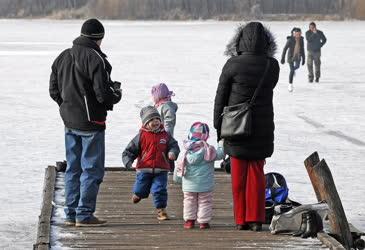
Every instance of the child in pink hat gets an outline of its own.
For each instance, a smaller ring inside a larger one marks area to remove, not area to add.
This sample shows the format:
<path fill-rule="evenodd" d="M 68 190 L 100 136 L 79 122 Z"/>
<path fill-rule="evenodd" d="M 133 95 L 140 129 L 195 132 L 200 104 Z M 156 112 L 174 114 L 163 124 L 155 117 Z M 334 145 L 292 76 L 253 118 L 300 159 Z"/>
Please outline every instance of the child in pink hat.
<path fill-rule="evenodd" d="M 171 100 L 171 97 L 174 96 L 174 93 L 168 89 L 167 85 L 164 83 L 160 83 L 152 87 L 151 93 L 154 103 L 154 105 L 158 110 L 161 116 L 161 120 L 164 126 L 166 132 L 168 132 L 173 138 L 174 134 L 174 130 L 176 123 L 176 114 L 178 107 L 176 103 Z"/>

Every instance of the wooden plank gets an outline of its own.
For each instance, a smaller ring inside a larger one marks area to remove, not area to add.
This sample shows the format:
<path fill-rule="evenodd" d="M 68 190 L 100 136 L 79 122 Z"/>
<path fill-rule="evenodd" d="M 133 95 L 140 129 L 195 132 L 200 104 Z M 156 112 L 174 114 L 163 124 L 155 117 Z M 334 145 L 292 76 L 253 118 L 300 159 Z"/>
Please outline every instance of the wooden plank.
<path fill-rule="evenodd" d="M 332 250 L 345 250 L 341 243 L 340 243 L 334 238 L 330 236 L 326 233 L 322 232 L 318 232 L 320 233 L 317 233 L 317 238 L 322 241 L 322 242 Z"/>
<path fill-rule="evenodd" d="M 49 166 L 46 168 L 43 189 L 43 196 L 41 208 L 41 212 L 39 218 L 38 226 L 36 243 L 33 245 L 33 249 L 37 249 L 41 250 L 45 249 L 49 249 L 50 245 L 50 224 L 53 208 L 52 203 L 54 195 L 54 191 L 56 176 L 56 170 L 54 166 Z"/>
<path fill-rule="evenodd" d="M 318 202 L 320 202 L 323 200 L 318 189 L 318 185 L 319 180 L 317 175 L 315 175 L 314 168 L 314 166 L 320 162 L 319 156 L 317 152 L 313 152 L 306 160 L 305 158 L 304 164 L 311 181 L 315 194 L 317 198 Z"/>
<path fill-rule="evenodd" d="M 180 186 L 172 183 L 171 176 L 169 176 L 169 197 L 167 210 L 171 219 L 167 221 L 158 221 L 151 197 L 136 204 L 131 203 L 132 188 L 135 178 L 135 172 L 123 172 L 107 171 L 98 196 L 97 209 L 95 215 L 108 221 L 106 226 L 95 228 L 66 227 L 58 217 L 61 213 L 54 212 L 52 237 L 54 245 L 70 249 L 150 249 L 154 248 L 165 249 L 230 249 L 234 248 L 255 249 L 324 249 L 322 242 L 317 239 L 305 239 L 293 237 L 286 235 L 272 235 L 268 229 L 268 225 L 264 225 L 263 232 L 239 231 L 234 229 L 230 175 L 220 172 L 216 173 L 216 188 L 214 194 L 214 216 L 211 224 L 212 228 L 208 230 L 200 230 L 198 226 L 192 230 L 184 230 L 183 225 L 183 194 Z M 56 195 L 62 195 L 62 183 L 56 183 Z M 62 180 L 62 173 L 58 173 L 57 180 Z"/>
<path fill-rule="evenodd" d="M 339 196 L 330 170 L 324 159 L 312 167 L 312 173 L 315 177 L 316 181 L 315 186 L 319 193 L 319 197 L 324 200 L 328 204 L 329 208 L 329 220 L 331 229 L 331 233 L 335 235 L 337 240 L 341 242 L 346 249 L 350 249 L 353 245 L 353 241 L 345 213 Z"/>

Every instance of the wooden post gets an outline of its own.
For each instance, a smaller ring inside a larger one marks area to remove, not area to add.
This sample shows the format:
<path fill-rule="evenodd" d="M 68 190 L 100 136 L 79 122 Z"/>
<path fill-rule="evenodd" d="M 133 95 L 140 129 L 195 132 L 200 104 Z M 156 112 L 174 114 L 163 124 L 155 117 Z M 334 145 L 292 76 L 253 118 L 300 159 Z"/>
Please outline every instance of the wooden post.
<path fill-rule="evenodd" d="M 314 189 L 318 191 L 318 197 L 322 200 L 326 201 L 329 207 L 329 213 L 328 215 L 332 233 L 343 245 L 346 249 L 350 249 L 353 245 L 353 240 L 345 213 L 339 196 L 330 170 L 324 159 L 312 167 L 309 163 L 312 161 L 307 159 L 307 163 L 306 167 L 310 168 L 310 177 L 312 174 L 313 180 L 312 184 Z M 312 154 L 313 158 L 312 160 L 316 158 L 316 153 Z"/>
<path fill-rule="evenodd" d="M 310 179 L 317 198 L 318 202 L 320 202 L 324 199 L 322 199 L 317 187 L 318 187 L 318 179 L 314 172 L 314 166 L 320 162 L 318 153 L 317 152 L 313 152 L 306 160 L 305 158 L 304 164 L 308 173 Z"/>
<path fill-rule="evenodd" d="M 43 199 L 41 209 L 41 213 L 39 217 L 36 243 L 33 245 L 33 249 L 41 250 L 50 248 L 50 222 L 52 214 L 53 206 L 52 208 L 52 203 L 54 195 L 54 191 L 56 176 L 56 170 L 54 166 L 49 166 L 46 169 L 44 181 L 43 192 Z"/>

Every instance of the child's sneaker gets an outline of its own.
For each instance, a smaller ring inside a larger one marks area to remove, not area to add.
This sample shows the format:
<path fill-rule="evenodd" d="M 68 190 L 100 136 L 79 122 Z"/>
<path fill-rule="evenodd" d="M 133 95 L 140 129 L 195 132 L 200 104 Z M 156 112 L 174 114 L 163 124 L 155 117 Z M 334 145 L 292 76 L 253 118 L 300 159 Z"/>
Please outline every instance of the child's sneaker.
<path fill-rule="evenodd" d="M 141 198 L 134 194 L 132 197 L 132 202 L 135 204 L 141 201 Z"/>
<path fill-rule="evenodd" d="M 167 220 L 169 219 L 166 211 L 165 208 L 160 208 L 162 209 L 157 209 L 157 219 L 162 221 L 163 220 Z"/>
<path fill-rule="evenodd" d="M 208 223 L 201 223 L 200 225 L 200 229 L 209 229 L 210 228 L 210 224 Z"/>
<path fill-rule="evenodd" d="M 190 229 L 194 228 L 195 222 L 195 220 L 187 220 L 186 222 L 185 220 L 184 227 L 186 229 Z"/>

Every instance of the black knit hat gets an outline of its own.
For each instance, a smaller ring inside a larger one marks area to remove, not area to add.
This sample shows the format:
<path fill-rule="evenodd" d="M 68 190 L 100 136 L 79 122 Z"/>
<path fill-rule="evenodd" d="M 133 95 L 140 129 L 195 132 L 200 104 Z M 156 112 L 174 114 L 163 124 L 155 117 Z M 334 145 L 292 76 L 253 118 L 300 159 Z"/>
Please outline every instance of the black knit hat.
<path fill-rule="evenodd" d="M 105 32 L 104 28 L 100 21 L 96 19 L 87 19 L 83 24 L 81 30 L 81 36 L 87 37 L 93 40 L 98 40 L 103 39 Z"/>
<path fill-rule="evenodd" d="M 140 112 L 140 116 L 142 121 L 143 126 L 144 126 L 151 120 L 155 118 L 157 118 L 161 120 L 161 117 L 158 111 L 155 107 L 151 106 L 145 106 L 147 107 L 143 107 Z"/>

